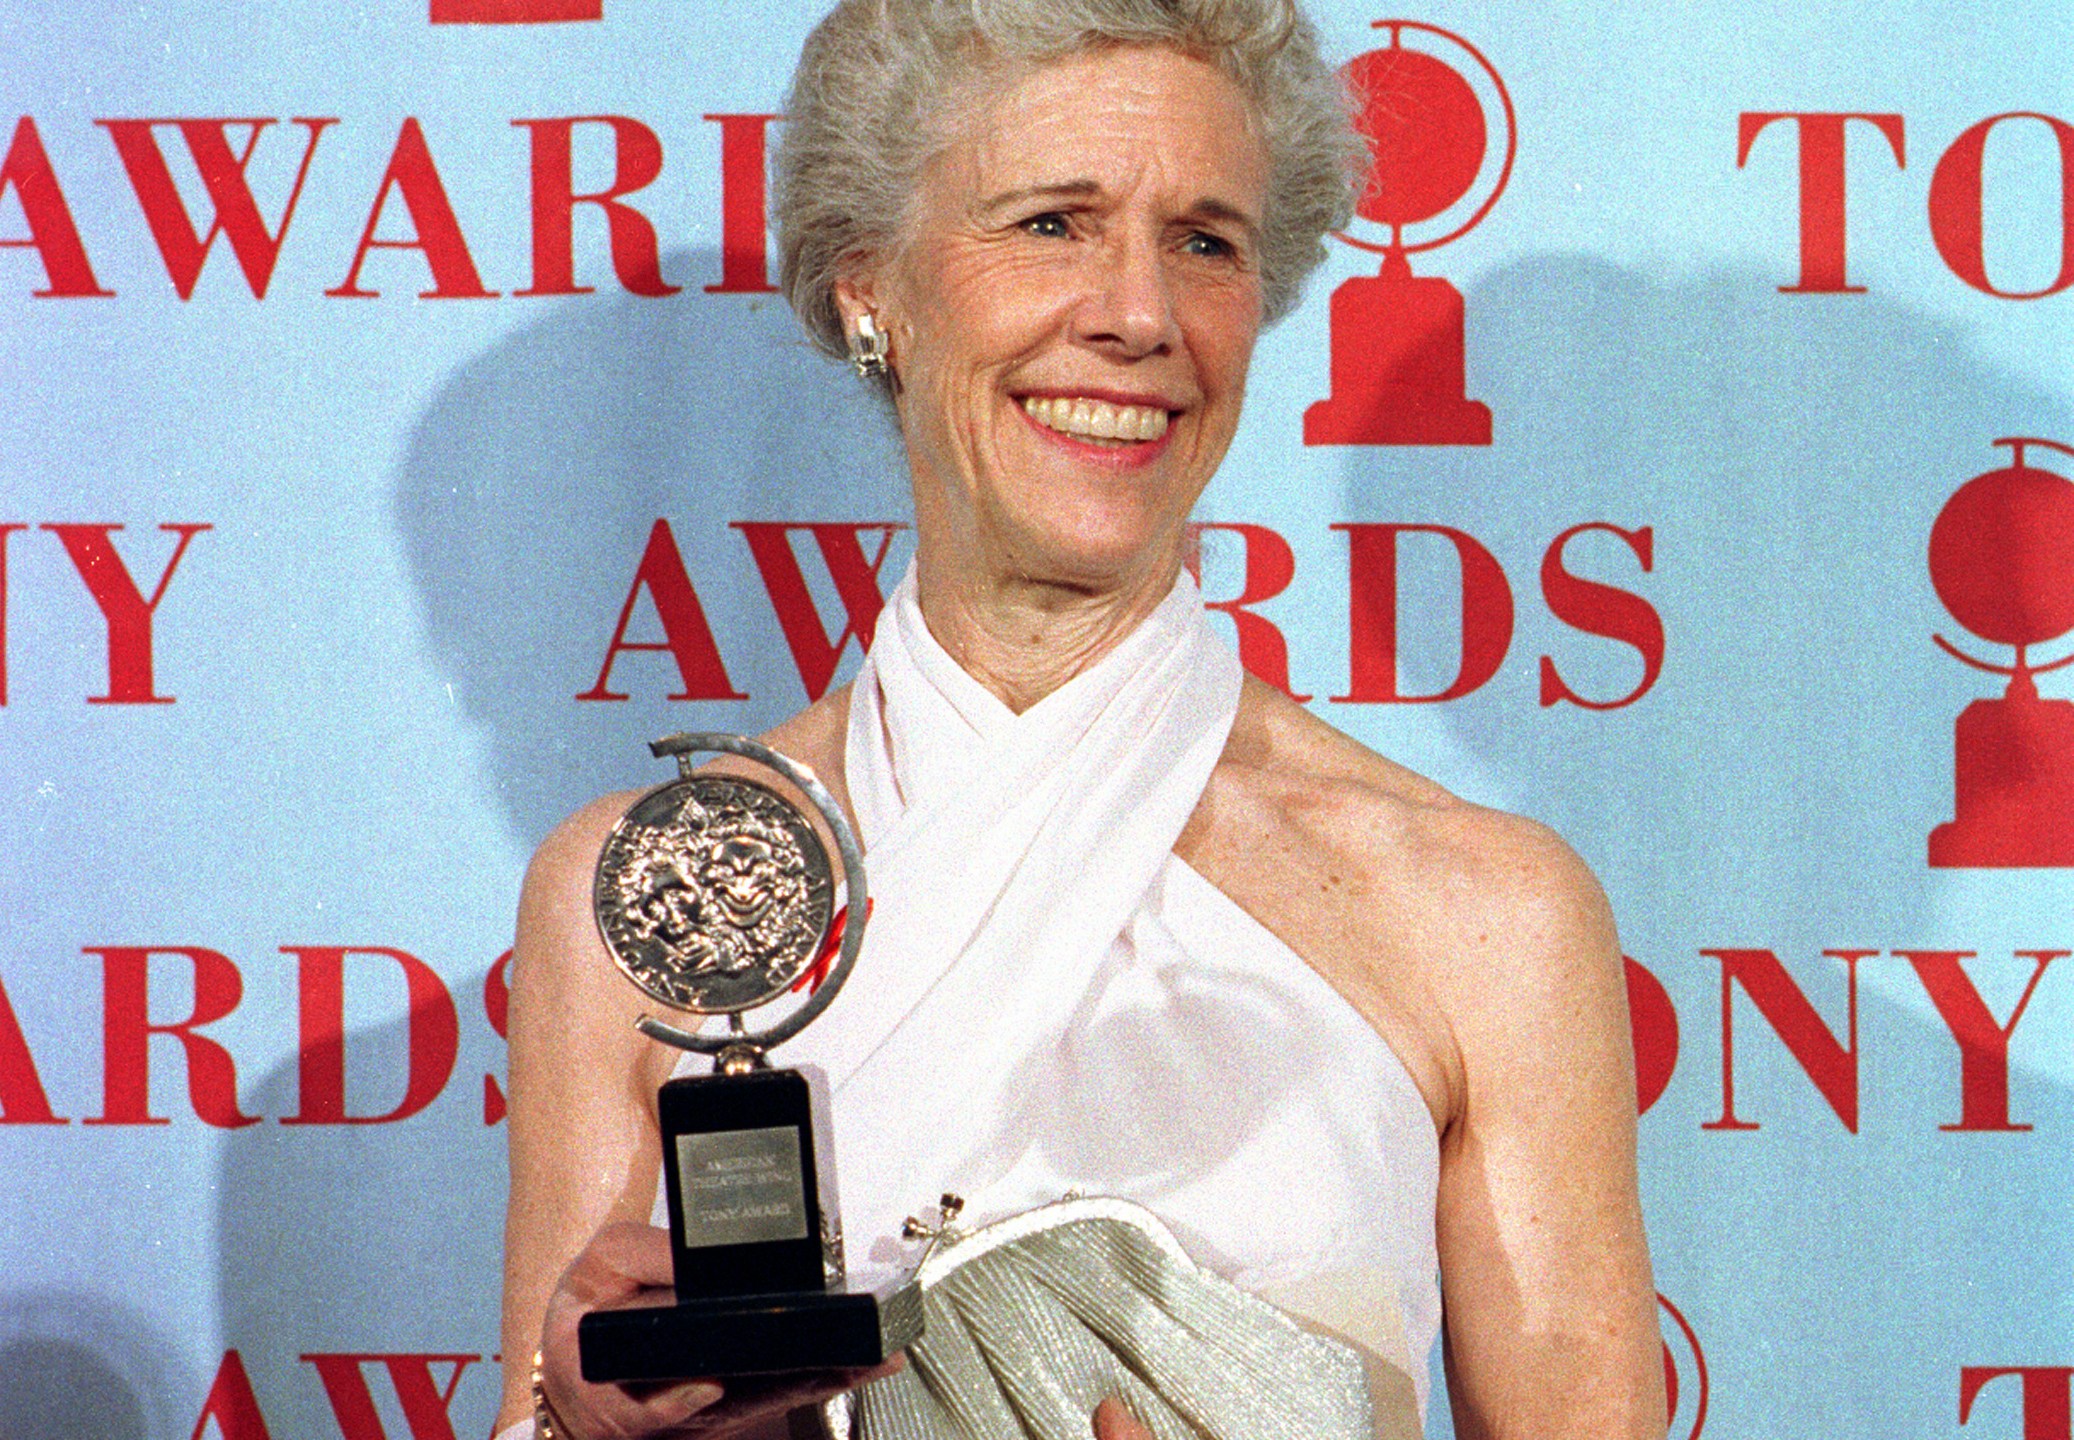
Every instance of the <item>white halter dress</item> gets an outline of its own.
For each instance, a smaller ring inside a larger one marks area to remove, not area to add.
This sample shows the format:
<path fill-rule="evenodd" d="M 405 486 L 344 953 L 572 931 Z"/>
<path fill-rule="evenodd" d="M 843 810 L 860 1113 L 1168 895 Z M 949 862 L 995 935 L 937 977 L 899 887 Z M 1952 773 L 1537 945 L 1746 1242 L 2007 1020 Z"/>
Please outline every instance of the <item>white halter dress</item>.
<path fill-rule="evenodd" d="M 1237 658 L 1207 630 L 1197 587 L 1184 575 L 1155 613 L 1096 665 L 1018 716 L 960 668 L 928 632 L 910 569 L 884 611 L 852 697 L 845 774 L 866 852 L 874 914 L 850 985 L 786 1058 L 822 1068 L 830 1085 L 840 1212 L 852 1260 L 897 1261 L 901 1222 L 948 1190 L 967 1199 L 966 1221 L 984 1223 L 1078 1192 L 1135 1200 L 1166 1222 L 1196 1262 L 1362 1352 L 1381 1436 L 1416 1435 L 1425 1408 L 1428 1356 L 1440 1322 L 1434 1221 L 1439 1157 L 1431 1114 L 1394 1051 L 1310 966 L 1171 851 L 1229 735 L 1242 681 Z"/>

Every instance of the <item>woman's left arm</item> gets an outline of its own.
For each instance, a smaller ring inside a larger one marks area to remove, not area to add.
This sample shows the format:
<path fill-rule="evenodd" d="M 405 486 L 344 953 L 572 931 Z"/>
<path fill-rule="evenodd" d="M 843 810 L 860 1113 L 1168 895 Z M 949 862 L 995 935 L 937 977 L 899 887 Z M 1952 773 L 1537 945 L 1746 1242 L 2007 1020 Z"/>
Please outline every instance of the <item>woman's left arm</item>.
<path fill-rule="evenodd" d="M 1661 1439 L 1667 1423 L 1654 1292 L 1637 1188 L 1635 1088 L 1622 958 L 1607 903 L 1589 871 L 1563 843 L 1537 825 L 1486 813 L 1496 844 L 1475 846 L 1479 859 L 1452 906 L 1452 942 L 1434 977 L 1456 1052 L 1459 1093 L 1442 1144 L 1438 1221 L 1449 1382 L 1457 1432 L 1464 1440 Z"/>

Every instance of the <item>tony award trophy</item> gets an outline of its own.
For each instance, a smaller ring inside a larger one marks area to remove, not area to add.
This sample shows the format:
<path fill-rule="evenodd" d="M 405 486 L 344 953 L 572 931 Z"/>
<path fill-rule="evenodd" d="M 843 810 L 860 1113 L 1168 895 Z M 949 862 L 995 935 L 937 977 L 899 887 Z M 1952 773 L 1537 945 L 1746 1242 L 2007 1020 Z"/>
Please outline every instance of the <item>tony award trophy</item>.
<path fill-rule="evenodd" d="M 588 1381 L 646 1381 L 874 1366 L 909 1344 L 922 1331 L 921 1295 L 910 1279 L 858 1284 L 845 1277 L 824 1108 L 805 1074 L 767 1065 L 768 1050 L 798 1033 L 830 1005 L 855 964 L 869 907 L 859 844 L 841 809 L 812 771 L 752 740 L 728 734 L 681 734 L 651 744 L 654 755 L 677 757 L 680 777 L 641 796 L 608 836 L 597 867 L 594 897 L 599 930 L 620 971 L 657 1002 L 698 1016 L 727 1015 L 727 1029 L 707 1035 L 643 1015 L 637 1026 L 654 1039 L 715 1058 L 712 1074 L 674 1078 L 659 1091 L 661 1142 L 674 1271 L 674 1294 L 591 1312 L 578 1324 L 582 1373 Z M 805 813 L 774 788 L 738 775 L 694 772 L 694 756 L 724 752 L 744 757 L 781 776 L 809 798 L 837 842 L 847 909 L 838 920 L 829 853 Z M 764 1031 L 749 1031 L 742 1014 L 809 986 L 808 998 Z"/>

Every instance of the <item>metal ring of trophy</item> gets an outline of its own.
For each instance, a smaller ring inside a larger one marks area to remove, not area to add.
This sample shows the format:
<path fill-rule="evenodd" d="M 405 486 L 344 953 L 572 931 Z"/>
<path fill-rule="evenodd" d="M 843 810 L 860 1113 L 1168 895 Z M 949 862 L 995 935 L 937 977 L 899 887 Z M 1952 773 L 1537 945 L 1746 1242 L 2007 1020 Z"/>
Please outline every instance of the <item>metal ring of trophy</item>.
<path fill-rule="evenodd" d="M 594 881 L 594 918 L 618 969 L 647 995 L 677 1010 L 730 1016 L 729 1031 L 705 1036 L 643 1014 L 636 1026 L 652 1038 L 694 1052 L 761 1063 L 762 1054 L 796 1034 L 826 1010 L 852 970 L 863 938 L 868 901 L 860 844 L 840 806 L 811 769 L 754 740 L 734 734 L 701 732 L 670 735 L 649 745 L 656 757 L 676 756 L 680 778 L 647 792 L 622 817 L 604 843 Z M 798 806 L 758 780 L 695 770 L 694 755 L 732 753 L 773 771 L 805 793 L 835 837 L 848 906 L 838 956 L 806 1001 L 765 1032 L 747 1032 L 740 1014 L 772 1001 L 796 985 L 825 947 L 833 889 L 826 848 Z"/>

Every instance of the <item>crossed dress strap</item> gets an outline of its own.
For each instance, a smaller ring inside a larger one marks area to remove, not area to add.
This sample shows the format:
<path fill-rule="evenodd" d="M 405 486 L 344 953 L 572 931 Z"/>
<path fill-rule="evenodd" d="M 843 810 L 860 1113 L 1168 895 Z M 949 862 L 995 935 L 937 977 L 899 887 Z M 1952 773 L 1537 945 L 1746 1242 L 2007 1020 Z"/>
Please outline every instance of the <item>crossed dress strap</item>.
<path fill-rule="evenodd" d="M 965 671 L 927 631 L 912 567 L 891 598 L 852 694 L 845 774 L 865 846 L 875 910 L 851 986 L 814 1029 L 807 1045 L 832 1082 L 846 1230 L 854 1243 L 897 1231 L 902 1217 L 983 1138 L 1019 1065 L 1065 1025 L 1104 957 L 1142 907 L 1223 750 L 1238 704 L 1243 672 L 1233 652 L 1208 632 L 1197 586 L 1184 572 L 1161 604 L 1107 656 L 1018 716 Z"/>

